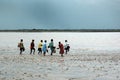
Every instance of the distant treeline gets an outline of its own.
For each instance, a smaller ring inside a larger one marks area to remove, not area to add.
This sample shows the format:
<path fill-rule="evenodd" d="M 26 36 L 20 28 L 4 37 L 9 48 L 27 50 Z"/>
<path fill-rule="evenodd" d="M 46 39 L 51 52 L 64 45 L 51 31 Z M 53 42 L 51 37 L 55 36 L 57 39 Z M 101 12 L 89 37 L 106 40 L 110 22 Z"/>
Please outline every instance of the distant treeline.
<path fill-rule="evenodd" d="M 0 30 L 0 32 L 120 32 L 120 29 L 19 29 L 17 30 Z"/>

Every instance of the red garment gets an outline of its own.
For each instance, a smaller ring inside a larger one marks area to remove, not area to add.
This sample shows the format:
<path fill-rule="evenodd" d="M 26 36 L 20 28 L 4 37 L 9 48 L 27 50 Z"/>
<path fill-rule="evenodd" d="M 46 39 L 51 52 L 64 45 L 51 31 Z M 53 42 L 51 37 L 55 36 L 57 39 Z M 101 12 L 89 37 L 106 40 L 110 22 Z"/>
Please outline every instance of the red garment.
<path fill-rule="evenodd" d="M 60 54 L 64 54 L 64 48 L 63 44 L 59 44 L 60 52 Z"/>
<path fill-rule="evenodd" d="M 35 46 L 33 42 L 31 42 L 31 44 L 30 48 L 34 48 L 34 46 Z"/>

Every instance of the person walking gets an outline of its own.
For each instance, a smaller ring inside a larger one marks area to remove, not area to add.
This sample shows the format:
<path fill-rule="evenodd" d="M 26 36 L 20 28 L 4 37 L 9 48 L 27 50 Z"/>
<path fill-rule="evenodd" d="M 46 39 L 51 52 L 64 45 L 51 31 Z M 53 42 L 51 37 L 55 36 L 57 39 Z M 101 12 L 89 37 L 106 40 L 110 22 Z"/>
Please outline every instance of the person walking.
<path fill-rule="evenodd" d="M 23 38 L 22 40 L 21 38 L 20 43 L 18 43 L 18 47 L 20 48 L 20 56 L 24 50 L 25 52 L 25 48 L 23 42 Z"/>
<path fill-rule="evenodd" d="M 30 54 L 32 54 L 32 50 L 34 55 L 35 53 L 35 46 L 34 41 L 33 39 L 30 45 Z"/>
<path fill-rule="evenodd" d="M 38 46 L 38 54 L 41 53 L 42 55 L 42 52 L 43 40 L 41 40 Z"/>
<path fill-rule="evenodd" d="M 60 42 L 59 41 L 59 46 L 58 44 L 60 51 L 58 52 L 62 55 L 60 56 L 63 57 L 64 51 L 64 47 L 62 43 Z"/>
<path fill-rule="evenodd" d="M 51 43 L 50 41 L 48 48 L 50 48 L 51 52 L 51 56 L 52 56 L 55 48 L 54 45 L 53 39 L 51 39 Z"/>
<path fill-rule="evenodd" d="M 70 49 L 70 47 L 67 40 L 65 40 L 65 45 L 64 46 L 66 55 L 69 51 Z"/>
<path fill-rule="evenodd" d="M 45 56 L 47 51 L 47 40 L 45 40 L 42 48 L 43 52 L 44 57 Z"/>

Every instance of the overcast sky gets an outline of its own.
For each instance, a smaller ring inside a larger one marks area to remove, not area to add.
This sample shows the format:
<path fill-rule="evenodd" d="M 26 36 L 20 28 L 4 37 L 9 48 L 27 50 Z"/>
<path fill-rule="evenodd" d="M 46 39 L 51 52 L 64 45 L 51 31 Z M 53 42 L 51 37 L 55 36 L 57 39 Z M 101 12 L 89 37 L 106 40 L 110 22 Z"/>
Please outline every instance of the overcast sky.
<path fill-rule="evenodd" d="M 0 29 L 32 29 L 34 28 L 39 29 L 43 28 L 41 29 L 120 29 L 120 0 L 0 0 Z"/>

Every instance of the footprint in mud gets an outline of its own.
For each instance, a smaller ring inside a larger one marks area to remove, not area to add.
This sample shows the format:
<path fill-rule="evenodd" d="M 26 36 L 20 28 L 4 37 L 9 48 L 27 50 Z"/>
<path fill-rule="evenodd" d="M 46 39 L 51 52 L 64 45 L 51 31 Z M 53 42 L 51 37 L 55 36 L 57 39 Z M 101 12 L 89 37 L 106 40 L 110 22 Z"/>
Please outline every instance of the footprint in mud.
<path fill-rule="evenodd" d="M 35 77 L 41 77 L 41 75 L 35 75 Z"/>
<path fill-rule="evenodd" d="M 88 80 L 88 78 L 69 78 L 71 79 L 67 79 L 70 80 Z"/>
<path fill-rule="evenodd" d="M 71 78 L 67 80 L 79 80 L 79 79 L 76 78 Z M 80 80 L 81 80 L 81 79 Z"/>
<path fill-rule="evenodd" d="M 53 70 L 51 68 L 47 68 L 47 70 Z"/>
<path fill-rule="evenodd" d="M 32 77 L 33 79 L 33 75 L 32 74 L 28 74 L 27 77 Z"/>
<path fill-rule="evenodd" d="M 21 75 L 26 75 L 27 73 L 26 72 Z"/>
<path fill-rule="evenodd" d="M 24 78 L 19 78 L 21 79 L 14 79 L 17 80 L 24 80 Z"/>

